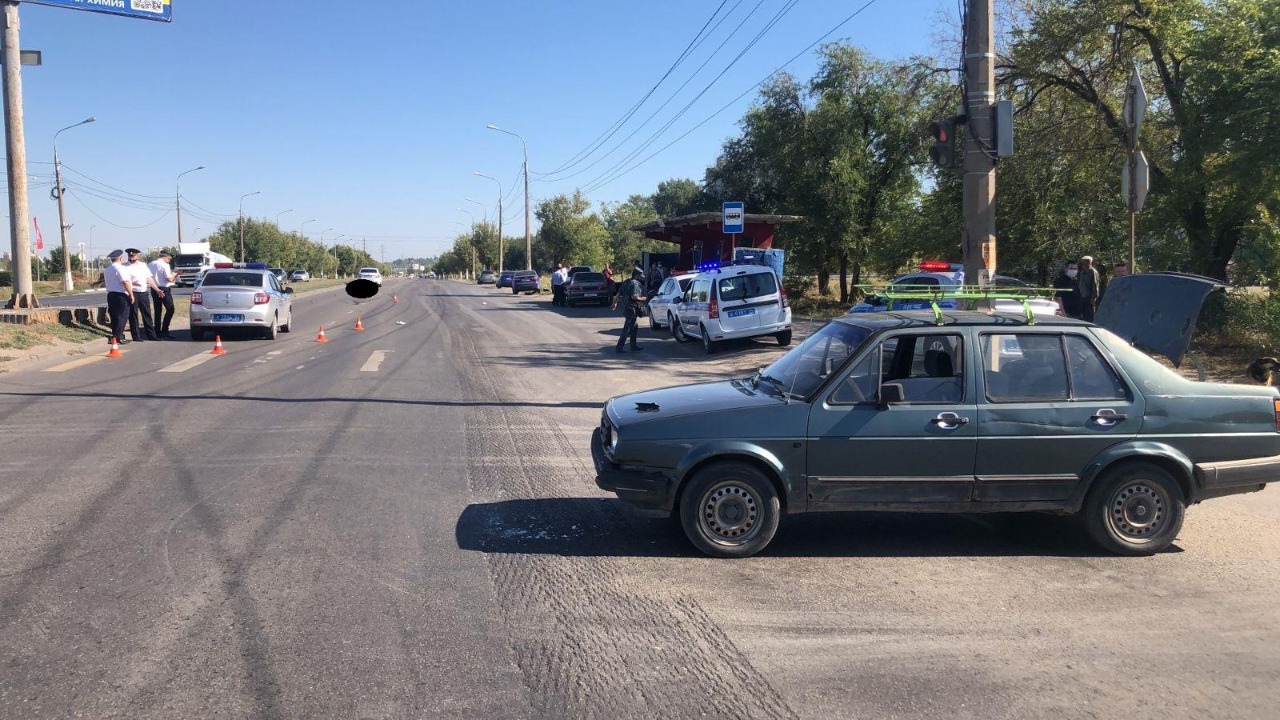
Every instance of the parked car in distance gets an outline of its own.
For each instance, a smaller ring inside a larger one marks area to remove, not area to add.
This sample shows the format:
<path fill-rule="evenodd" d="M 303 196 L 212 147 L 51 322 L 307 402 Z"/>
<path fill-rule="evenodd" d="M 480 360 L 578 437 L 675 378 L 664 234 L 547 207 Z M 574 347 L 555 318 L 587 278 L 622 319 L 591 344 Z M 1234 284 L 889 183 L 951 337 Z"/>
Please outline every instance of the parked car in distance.
<path fill-rule="evenodd" d="M 591 266 L 583 265 L 576 265 L 569 268 L 567 280 L 572 281 L 574 275 L 580 272 L 592 272 L 593 270 Z"/>
<path fill-rule="evenodd" d="M 197 288 L 190 295 L 190 329 L 192 340 L 203 341 L 208 332 L 216 329 L 245 328 L 259 330 L 269 339 L 274 339 L 278 332 L 289 332 L 292 324 L 292 288 L 283 287 L 273 272 L 260 263 L 249 263 L 241 267 L 216 267 L 207 272 Z"/>
<path fill-rule="evenodd" d="M 277 279 L 282 286 L 288 284 L 289 280 L 288 272 L 283 268 L 276 267 L 268 268 L 272 274 L 276 276 Z"/>
<path fill-rule="evenodd" d="M 303 269 L 295 269 L 291 274 L 291 282 L 310 282 L 311 278 L 309 272 Z"/>
<path fill-rule="evenodd" d="M 611 300 L 611 296 L 608 290 L 608 284 L 603 273 L 588 271 L 580 271 L 572 276 L 566 291 L 566 301 L 569 308 L 581 303 L 608 304 Z"/>
<path fill-rule="evenodd" d="M 1025 313 L 954 311 L 937 318 L 932 311 L 850 314 L 826 324 L 789 353 L 751 377 L 617 396 L 606 403 L 591 445 L 598 485 L 632 504 L 676 513 L 690 541 L 707 555 L 749 557 L 769 544 L 781 515 L 823 511 L 1034 512 L 1077 515 L 1093 541 L 1119 555 L 1148 555 L 1166 549 L 1177 539 L 1187 506 L 1222 496 L 1259 491 L 1280 477 L 1280 390 L 1270 387 L 1190 381 L 1136 348 L 1160 348 L 1176 364 L 1185 353 L 1204 297 L 1193 285 L 1213 280 L 1153 275 L 1116 278 L 1099 311 L 1116 330 L 1062 317 L 1028 318 Z"/>
<path fill-rule="evenodd" d="M 527 293 L 530 294 L 536 294 L 541 291 L 540 278 L 536 271 L 530 270 L 514 271 L 511 285 L 513 294 Z"/>
<path fill-rule="evenodd" d="M 437 275 L 434 271 L 428 271 L 424 276 L 425 279 L 436 279 Z"/>
<path fill-rule="evenodd" d="M 721 341 L 771 335 L 782 346 L 790 344 L 792 337 L 792 315 L 785 293 L 771 267 L 758 265 L 733 265 L 696 274 L 683 297 L 674 297 L 668 308 L 668 320 L 674 337 L 682 342 L 699 337 L 707 354 L 714 353 Z"/>
<path fill-rule="evenodd" d="M 362 279 L 371 281 L 380 286 L 383 284 L 383 277 L 379 269 L 375 267 L 364 267 L 359 270 L 356 275 L 357 279 Z"/>
<path fill-rule="evenodd" d="M 477 278 L 477 284 L 496 284 L 497 279 L 497 275 L 490 270 L 485 270 L 480 272 Z"/>
<path fill-rule="evenodd" d="M 495 285 L 498 288 L 508 288 L 512 287 L 512 279 L 515 271 L 505 270 L 499 273 Z"/>
<path fill-rule="evenodd" d="M 683 297 L 692 282 L 694 275 L 680 275 L 666 278 L 648 302 L 650 311 L 649 322 L 650 329 L 654 330 L 668 326 L 669 321 L 669 310 L 672 300 L 676 297 Z"/>

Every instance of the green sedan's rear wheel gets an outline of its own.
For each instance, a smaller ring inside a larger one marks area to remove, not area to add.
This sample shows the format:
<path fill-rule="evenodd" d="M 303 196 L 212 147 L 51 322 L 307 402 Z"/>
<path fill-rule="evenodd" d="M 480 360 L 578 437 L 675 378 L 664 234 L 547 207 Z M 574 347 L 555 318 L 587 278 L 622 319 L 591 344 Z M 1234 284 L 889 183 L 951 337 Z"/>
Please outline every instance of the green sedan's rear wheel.
<path fill-rule="evenodd" d="M 752 556 L 764 549 L 776 534 L 781 514 L 779 497 L 772 483 L 758 468 L 743 462 L 729 461 L 716 463 L 701 470 L 692 478 L 682 494 L 678 511 L 685 534 L 699 551 L 715 557 L 739 558 Z"/>
<path fill-rule="evenodd" d="M 1166 549 L 1176 538 L 1185 517 L 1185 503 L 1182 491 L 1175 479 L 1165 470 L 1153 464 L 1143 462 L 1124 464 L 1106 472 L 1092 487 L 1083 508 L 1085 526 L 1092 539 L 1108 551 L 1122 555 L 1149 555 Z"/>

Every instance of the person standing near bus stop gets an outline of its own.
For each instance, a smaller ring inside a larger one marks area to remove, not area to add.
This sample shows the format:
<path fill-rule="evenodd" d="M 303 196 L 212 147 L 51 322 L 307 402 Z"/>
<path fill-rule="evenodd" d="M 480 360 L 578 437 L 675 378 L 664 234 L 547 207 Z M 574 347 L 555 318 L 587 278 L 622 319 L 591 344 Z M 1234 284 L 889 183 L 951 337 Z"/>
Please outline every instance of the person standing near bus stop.
<path fill-rule="evenodd" d="M 618 353 L 626 352 L 625 345 L 629 338 L 631 351 L 636 352 L 643 350 L 637 343 L 638 325 L 638 319 L 641 315 L 643 303 L 647 301 L 643 289 L 644 272 L 638 267 L 633 270 L 632 277 L 620 285 L 611 305 L 611 309 L 616 310 L 617 306 L 620 301 L 624 303 L 625 320 L 621 335 L 616 347 Z"/>

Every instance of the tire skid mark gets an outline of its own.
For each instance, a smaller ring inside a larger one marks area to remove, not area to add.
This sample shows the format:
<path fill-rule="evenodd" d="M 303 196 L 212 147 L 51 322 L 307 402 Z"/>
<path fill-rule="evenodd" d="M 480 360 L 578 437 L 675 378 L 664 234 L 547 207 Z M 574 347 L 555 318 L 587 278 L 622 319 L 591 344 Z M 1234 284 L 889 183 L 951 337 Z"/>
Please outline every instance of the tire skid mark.
<path fill-rule="evenodd" d="M 615 557 L 582 557 L 504 552 L 485 555 L 501 612 L 509 629 L 513 656 L 524 678 L 535 716 L 636 717 L 689 717 L 694 716 L 788 718 L 796 714 L 693 598 L 632 582 L 626 566 L 638 560 Z M 541 499 L 580 496 L 584 477 L 594 477 L 594 471 L 558 425 L 534 409 L 502 404 L 501 391 L 529 395 L 520 377 L 488 363 L 476 344 L 475 334 L 465 329 L 457 332 L 460 377 L 469 397 L 499 402 L 470 409 L 467 421 L 468 484 L 479 499 Z M 547 525 L 566 528 L 577 522 L 586 527 L 609 516 L 570 518 L 564 510 L 547 509 Z M 498 464 L 488 459 L 497 457 L 510 459 Z"/>

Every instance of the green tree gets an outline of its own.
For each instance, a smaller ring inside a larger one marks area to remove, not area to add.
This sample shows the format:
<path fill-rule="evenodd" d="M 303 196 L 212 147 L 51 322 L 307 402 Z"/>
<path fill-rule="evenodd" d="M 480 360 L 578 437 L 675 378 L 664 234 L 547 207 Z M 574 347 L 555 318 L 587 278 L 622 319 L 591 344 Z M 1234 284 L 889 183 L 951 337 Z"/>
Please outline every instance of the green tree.
<path fill-rule="evenodd" d="M 644 252 L 670 252 L 676 247 L 669 243 L 648 239 L 641 233 L 630 229 L 653 221 L 659 217 L 651 197 L 637 194 L 620 203 L 604 204 L 601 209 L 602 218 L 609 235 L 608 259 L 616 273 L 620 274 L 639 264 Z"/>
<path fill-rule="evenodd" d="M 705 203 L 702 191 L 698 183 L 691 179 L 672 179 L 658 183 L 657 191 L 653 195 L 651 201 L 652 206 L 658 217 L 665 218 L 672 218 L 708 210 L 717 209 L 708 207 Z"/>
<path fill-rule="evenodd" d="M 58 245 L 51 248 L 49 253 L 49 257 L 45 262 L 45 274 L 49 277 L 62 277 L 64 271 L 62 246 Z M 79 254 L 73 253 L 70 255 L 71 267 L 72 272 L 78 272 L 84 269 Z"/>
<path fill-rule="evenodd" d="M 599 216 L 590 212 L 590 203 L 578 190 L 571 196 L 562 194 L 540 202 L 534 212 L 541 225 L 535 247 L 535 260 L 552 267 L 556 263 L 573 264 L 585 264 L 600 268 L 607 260 L 606 246 L 609 240 L 609 233 Z"/>
<path fill-rule="evenodd" d="M 1049 95 L 1070 99 L 1078 115 L 1097 117 L 1105 129 L 1106 153 L 1125 148 L 1129 132 L 1121 113 L 1125 85 L 1135 64 L 1140 68 L 1151 101 L 1141 139 L 1152 168 L 1152 190 L 1140 222 L 1152 248 L 1177 248 L 1193 271 L 1224 279 L 1237 247 L 1262 223 L 1268 223 L 1266 211 L 1280 184 L 1274 139 L 1280 129 L 1280 19 L 1280 4 L 1270 0 L 1100 0 L 1066 3 L 1055 0 L 1020 0 L 1006 67 L 1010 81 L 1022 85 L 1036 102 Z M 1117 199 L 1111 212 L 1123 214 L 1123 203 Z M 1116 163 L 1109 174 L 1120 172 Z"/>

